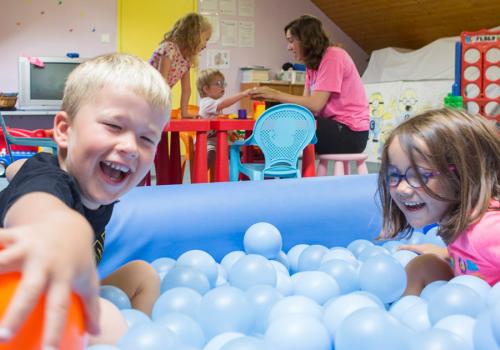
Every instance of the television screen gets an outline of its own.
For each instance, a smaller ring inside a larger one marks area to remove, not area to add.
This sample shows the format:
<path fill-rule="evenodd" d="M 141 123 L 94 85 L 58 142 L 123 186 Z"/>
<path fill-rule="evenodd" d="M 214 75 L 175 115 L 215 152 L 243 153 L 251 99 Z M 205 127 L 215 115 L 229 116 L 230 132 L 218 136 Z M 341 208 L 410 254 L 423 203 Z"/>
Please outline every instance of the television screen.
<path fill-rule="evenodd" d="M 46 62 L 43 68 L 32 65 L 30 65 L 30 77 L 31 75 L 30 84 L 31 99 L 48 100 L 61 100 L 63 96 L 64 86 L 66 80 L 71 71 L 79 64 L 77 63 Z"/>
<path fill-rule="evenodd" d="M 18 108 L 22 110 L 57 110 L 61 107 L 64 87 L 67 78 L 71 71 L 85 60 L 80 58 L 56 57 L 37 57 L 43 63 L 43 67 L 34 64 L 26 57 L 19 57 L 19 91 Z"/>

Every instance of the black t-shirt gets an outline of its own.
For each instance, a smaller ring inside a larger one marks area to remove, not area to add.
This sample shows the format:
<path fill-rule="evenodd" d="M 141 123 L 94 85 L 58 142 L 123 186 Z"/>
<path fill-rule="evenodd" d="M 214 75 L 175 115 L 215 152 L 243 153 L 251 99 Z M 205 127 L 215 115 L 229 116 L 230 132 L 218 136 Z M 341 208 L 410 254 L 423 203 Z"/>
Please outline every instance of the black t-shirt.
<path fill-rule="evenodd" d="M 51 194 L 60 199 L 71 208 L 82 214 L 88 221 L 91 225 L 94 231 L 94 248 L 97 263 L 101 260 L 104 246 L 105 228 L 111 217 L 114 204 L 104 205 L 95 210 L 90 210 L 83 205 L 81 199 L 78 185 L 74 177 L 67 173 L 59 167 L 57 157 L 47 153 L 37 153 L 33 157 L 28 159 L 5 189 L 0 192 L 0 227 L 3 227 L 5 216 L 9 208 L 23 195 L 34 192 L 43 192 Z"/>

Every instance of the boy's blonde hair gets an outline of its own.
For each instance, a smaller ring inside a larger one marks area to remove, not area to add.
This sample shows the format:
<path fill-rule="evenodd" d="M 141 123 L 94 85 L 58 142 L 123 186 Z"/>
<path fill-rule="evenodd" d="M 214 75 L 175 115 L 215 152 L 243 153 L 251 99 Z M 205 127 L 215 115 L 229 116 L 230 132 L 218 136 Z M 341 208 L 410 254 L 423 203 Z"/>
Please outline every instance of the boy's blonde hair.
<path fill-rule="evenodd" d="M 172 29 L 168 32 L 164 34 L 164 38 L 162 42 L 169 41 L 174 42 L 181 50 L 186 59 L 188 59 L 193 66 L 197 65 L 197 61 L 201 40 L 201 34 L 208 31 L 212 33 L 212 27 L 207 17 L 197 13 L 190 13 L 176 21 Z"/>
<path fill-rule="evenodd" d="M 212 81 L 217 77 L 222 77 L 220 78 L 225 79 L 224 75 L 217 69 L 211 68 L 207 68 L 209 69 L 205 69 L 200 72 L 196 83 L 197 89 L 201 97 L 206 97 L 206 95 L 204 91 L 203 92 L 203 87 L 208 86 L 209 86 Z"/>
<path fill-rule="evenodd" d="M 114 53 L 98 56 L 83 63 L 73 70 L 68 77 L 65 86 L 62 106 L 62 110 L 66 112 L 70 118 L 74 118 L 82 105 L 90 100 L 106 86 L 110 86 L 119 89 L 129 89 L 139 96 L 143 97 L 152 107 L 164 110 L 167 118 L 170 116 L 170 89 L 165 80 L 159 72 L 146 62 L 135 56 L 127 54 Z"/>
<path fill-rule="evenodd" d="M 379 193 L 383 209 L 383 228 L 386 238 L 411 234 L 412 230 L 404 214 L 393 202 L 386 179 L 389 162 L 388 149 L 396 137 L 408 156 L 412 167 L 417 168 L 417 158 L 427 162 L 432 169 L 440 174 L 437 179 L 450 195 L 444 197 L 433 191 L 422 181 L 422 189 L 431 197 L 448 203 L 449 205 L 440 222 L 438 233 L 446 243 L 451 243 L 470 225 L 478 220 L 489 210 L 500 210 L 500 208 L 490 208 L 492 199 L 500 200 L 500 137 L 497 131 L 480 116 L 473 116 L 464 112 L 446 109 L 439 109 L 426 112 L 409 119 L 401 124 L 392 131 L 383 148 L 378 184 Z"/>

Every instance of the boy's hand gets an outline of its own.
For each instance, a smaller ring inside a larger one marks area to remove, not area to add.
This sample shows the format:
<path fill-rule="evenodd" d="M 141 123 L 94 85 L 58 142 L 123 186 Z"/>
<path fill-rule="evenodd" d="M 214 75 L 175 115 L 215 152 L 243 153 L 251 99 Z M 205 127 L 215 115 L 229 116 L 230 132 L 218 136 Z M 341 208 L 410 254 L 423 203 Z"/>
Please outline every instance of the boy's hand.
<path fill-rule="evenodd" d="M 46 292 L 45 323 L 43 338 L 43 345 L 57 348 L 64 328 L 72 289 L 80 296 L 84 309 L 87 331 L 92 334 L 98 333 L 99 308 L 98 303 L 98 282 L 92 246 L 93 231 L 85 218 L 75 211 L 70 209 L 60 200 L 49 194 L 35 192 L 22 197 L 9 209 L 5 221 L 6 229 L 0 230 L 0 245 L 4 247 L 0 254 L 0 273 L 16 271 L 22 272 L 21 281 L 0 323 L 0 341 L 7 340 L 16 333 L 39 300 L 40 295 Z"/>

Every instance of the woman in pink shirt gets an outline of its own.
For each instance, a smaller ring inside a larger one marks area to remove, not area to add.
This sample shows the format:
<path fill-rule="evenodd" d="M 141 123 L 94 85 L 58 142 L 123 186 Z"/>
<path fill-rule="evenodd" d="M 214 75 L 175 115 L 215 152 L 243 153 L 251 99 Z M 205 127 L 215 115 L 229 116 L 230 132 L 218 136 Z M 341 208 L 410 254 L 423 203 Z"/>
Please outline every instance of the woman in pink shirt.
<path fill-rule="evenodd" d="M 315 149 L 318 154 L 345 153 L 359 153 L 363 151 L 368 140 L 369 120 L 368 102 L 360 76 L 351 58 L 346 51 L 338 47 L 330 46 L 330 42 L 321 22 L 313 16 L 304 15 L 289 23 L 285 28 L 285 33 L 288 44 L 288 50 L 292 52 L 296 60 L 306 64 L 306 79 L 303 97 L 285 93 L 266 87 L 257 88 L 251 92 L 253 98 L 270 99 L 285 103 L 295 103 L 310 109 L 317 117 L 318 122 L 317 129 L 318 142 Z"/>
<path fill-rule="evenodd" d="M 405 246 L 401 248 L 410 249 L 422 254 L 410 261 L 406 267 L 408 282 L 405 294 L 418 295 L 427 284 L 437 280 L 448 280 L 457 275 L 468 274 L 480 277 L 491 285 L 500 281 L 500 139 L 497 131 L 480 116 L 472 116 L 462 112 L 444 109 L 425 112 L 406 121 L 394 129 L 384 145 L 379 180 L 379 192 L 383 208 L 383 226 L 384 238 L 403 237 L 411 234 L 413 228 L 420 228 L 433 223 L 439 223 L 438 233 L 447 245 L 447 249 L 428 244 Z"/>

